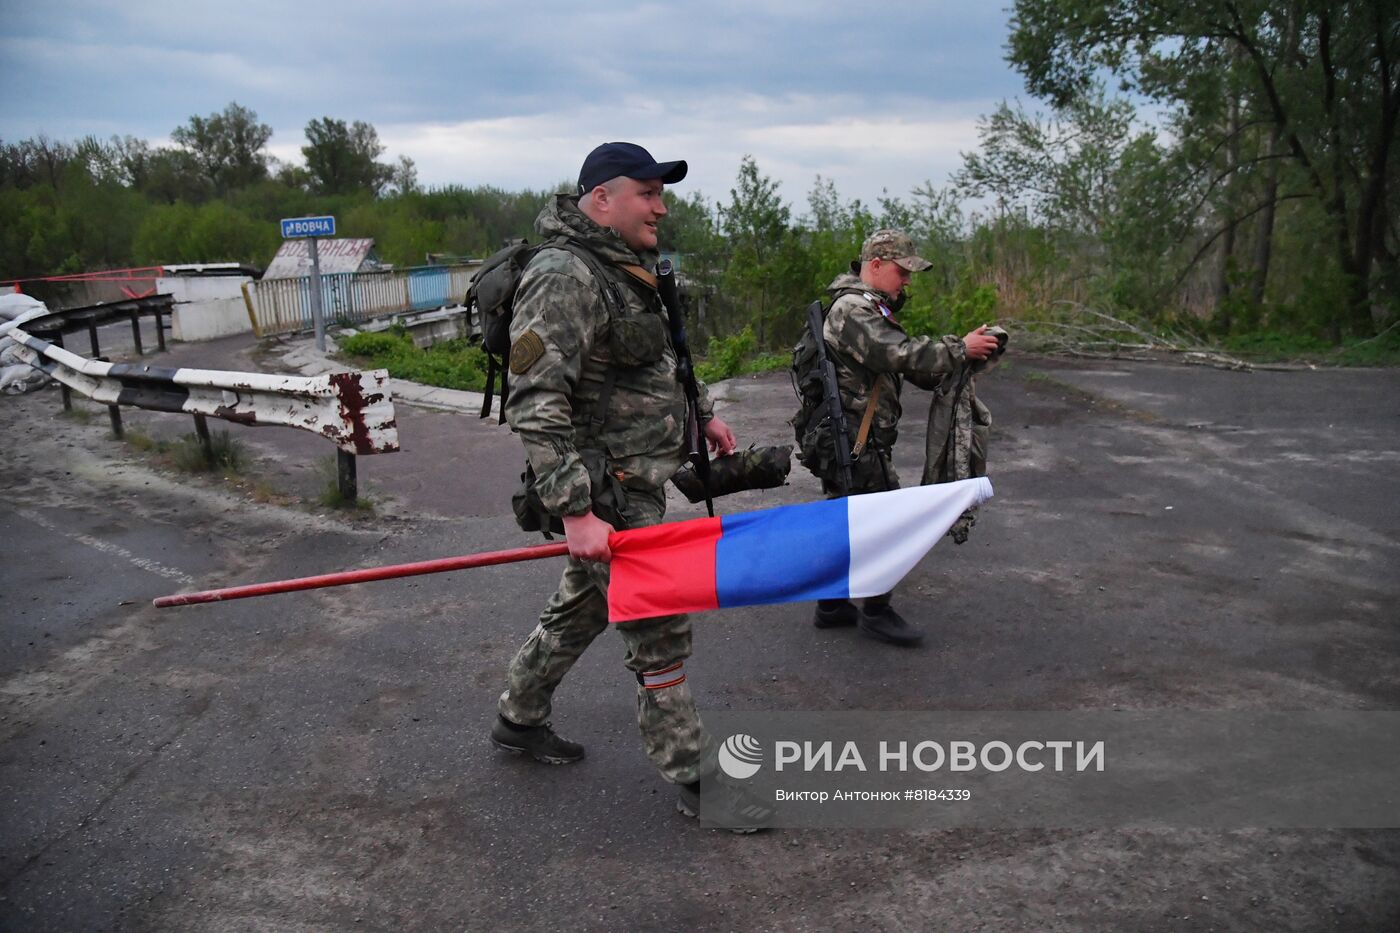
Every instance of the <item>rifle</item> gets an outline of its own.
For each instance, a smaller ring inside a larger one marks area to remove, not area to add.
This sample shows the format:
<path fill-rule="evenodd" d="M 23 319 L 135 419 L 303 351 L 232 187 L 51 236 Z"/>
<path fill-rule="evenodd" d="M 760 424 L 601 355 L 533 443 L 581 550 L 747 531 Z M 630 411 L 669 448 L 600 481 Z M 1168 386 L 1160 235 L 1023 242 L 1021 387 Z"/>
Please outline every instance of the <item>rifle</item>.
<path fill-rule="evenodd" d="M 673 344 L 677 357 L 677 378 L 684 390 L 687 402 L 685 433 L 688 460 L 693 464 L 696 475 L 706 490 L 705 499 L 708 515 L 714 517 L 713 501 L 709 492 L 710 468 L 707 445 L 699 423 L 698 388 L 685 329 L 685 323 L 671 260 L 663 259 L 658 263 L 656 276 L 658 293 L 666 310 Z"/>
<path fill-rule="evenodd" d="M 818 364 L 822 382 L 826 420 L 830 423 L 842 482 L 842 495 L 848 495 L 853 485 L 852 468 L 852 443 L 842 404 L 835 367 L 828 353 L 823 334 L 824 324 L 823 308 L 821 301 L 814 301 L 807 308 L 808 327 L 818 359 Z"/>

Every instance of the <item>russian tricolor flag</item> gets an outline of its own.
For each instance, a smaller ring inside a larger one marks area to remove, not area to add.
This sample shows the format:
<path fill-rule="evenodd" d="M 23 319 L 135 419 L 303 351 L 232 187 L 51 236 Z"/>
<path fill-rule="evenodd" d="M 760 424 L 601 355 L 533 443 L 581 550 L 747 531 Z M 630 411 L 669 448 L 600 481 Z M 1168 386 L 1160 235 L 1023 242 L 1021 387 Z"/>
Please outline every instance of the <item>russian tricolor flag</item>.
<path fill-rule="evenodd" d="M 609 537 L 612 556 L 608 593 L 609 617 L 613 623 L 656 616 L 750 605 L 879 595 L 890 591 L 962 514 L 994 495 L 989 479 L 980 477 L 950 483 L 907 488 L 713 518 L 705 518 L 616 532 Z"/>

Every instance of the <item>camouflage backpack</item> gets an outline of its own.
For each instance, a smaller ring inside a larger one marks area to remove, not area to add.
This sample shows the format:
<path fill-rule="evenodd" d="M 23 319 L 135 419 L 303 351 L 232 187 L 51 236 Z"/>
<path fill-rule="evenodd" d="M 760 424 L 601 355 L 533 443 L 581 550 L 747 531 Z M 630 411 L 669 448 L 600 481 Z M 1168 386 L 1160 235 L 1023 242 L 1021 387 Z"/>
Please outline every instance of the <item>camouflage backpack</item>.
<path fill-rule="evenodd" d="M 825 413 L 825 400 L 819 357 L 810 328 L 804 327 L 800 338 L 793 348 L 790 376 L 800 407 L 789 423 L 793 426 L 800 459 L 811 468 L 834 457 L 831 451 L 834 441 L 829 430 L 822 430 Z M 844 288 L 834 294 L 830 302 L 822 306 L 823 321 L 836 300 L 844 295 L 865 293 L 863 288 Z"/>
<path fill-rule="evenodd" d="M 622 297 L 604 272 L 598 259 L 587 248 L 564 236 L 556 236 L 534 247 L 523 238 L 512 242 L 486 259 L 469 286 L 463 303 L 471 320 L 480 328 L 481 344 L 487 356 L 487 374 L 481 418 L 489 417 L 498 374 L 501 405 L 499 423 L 505 422 L 505 405 L 508 398 L 508 367 L 504 364 L 511 350 L 510 330 L 515 296 L 526 267 L 539 251 L 548 247 L 563 248 L 577 256 L 588 266 L 604 298 L 614 312 L 619 314 L 624 306 Z"/>

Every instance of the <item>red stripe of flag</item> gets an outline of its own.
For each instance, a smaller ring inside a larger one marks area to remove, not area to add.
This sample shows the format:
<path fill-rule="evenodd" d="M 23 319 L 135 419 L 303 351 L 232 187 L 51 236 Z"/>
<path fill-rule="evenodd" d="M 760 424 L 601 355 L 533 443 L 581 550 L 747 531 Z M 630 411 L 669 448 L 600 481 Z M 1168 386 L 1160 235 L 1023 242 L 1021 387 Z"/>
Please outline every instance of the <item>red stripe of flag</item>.
<path fill-rule="evenodd" d="M 617 622 L 688 612 L 718 609 L 715 569 L 717 544 L 722 533 L 721 518 L 703 518 L 618 532 L 610 535 L 609 544 L 612 554 L 608 600 L 610 621 Z"/>

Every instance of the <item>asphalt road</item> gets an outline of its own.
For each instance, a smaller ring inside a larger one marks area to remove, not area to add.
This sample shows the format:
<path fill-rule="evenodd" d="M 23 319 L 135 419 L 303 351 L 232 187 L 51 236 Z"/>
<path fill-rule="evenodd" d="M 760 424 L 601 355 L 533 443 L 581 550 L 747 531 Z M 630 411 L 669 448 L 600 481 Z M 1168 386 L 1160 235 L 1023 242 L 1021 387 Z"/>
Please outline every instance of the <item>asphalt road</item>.
<path fill-rule="evenodd" d="M 673 811 L 673 792 L 648 766 L 635 729 L 633 683 L 610 632 L 585 655 L 556 696 L 555 728 L 589 748 L 584 763 L 551 769 L 497 754 L 485 741 L 505 667 L 557 580 L 558 566 L 541 562 L 174 610 L 151 608 L 155 595 L 532 543 L 509 520 L 508 496 L 522 459 L 508 430 L 473 416 L 399 408 L 403 453 L 360 459 L 361 486 L 374 508 L 345 516 L 316 505 L 330 445 L 288 429 L 233 429 L 251 460 L 236 480 L 182 477 L 108 435 L 104 409 L 63 417 L 53 391 L 0 400 L 0 539 L 4 544 L 0 639 L 0 930 L 684 929 L 1393 930 L 1400 926 L 1400 831 L 1058 829 L 879 832 L 784 830 L 745 838 L 701 829 Z M 1229 372 L 1169 365 L 1065 362 L 1013 357 L 979 389 L 996 416 L 990 471 L 996 490 L 965 547 L 945 541 L 902 584 L 897 606 L 931 633 L 925 647 L 905 651 L 810 625 L 810 607 L 796 604 L 698 616 L 690 680 L 702 710 L 1400 709 L 1400 374 L 1395 371 Z M 793 399 L 784 375 L 721 384 L 722 411 L 745 442 L 786 442 Z M 266 354 L 227 342 L 174 349 L 169 363 L 252 367 Z M 925 398 L 911 389 L 897 465 L 907 480 L 919 475 Z M 731 498 L 730 511 L 813 498 L 817 488 L 798 466 L 789 487 Z M 157 439 L 190 431 L 187 418 L 128 412 L 127 424 Z"/>

